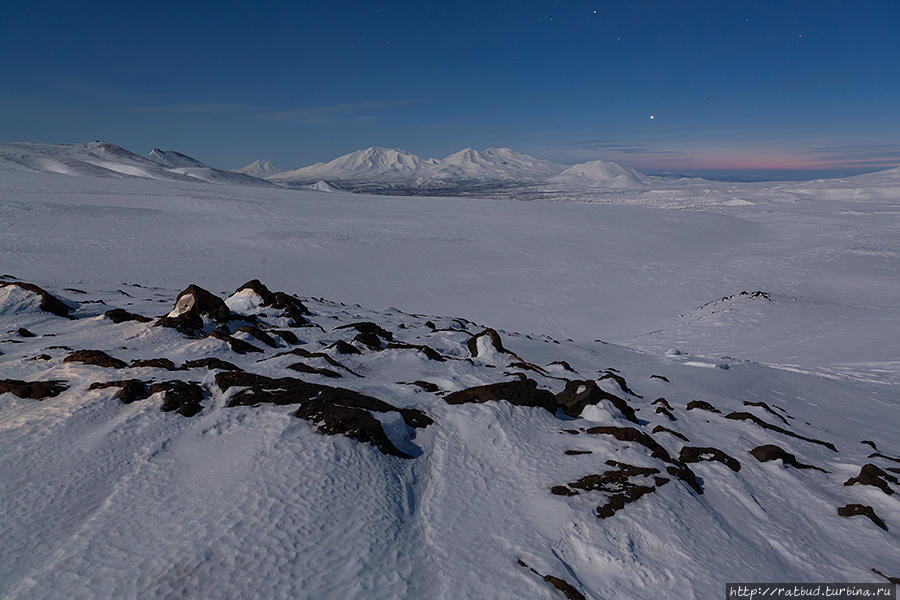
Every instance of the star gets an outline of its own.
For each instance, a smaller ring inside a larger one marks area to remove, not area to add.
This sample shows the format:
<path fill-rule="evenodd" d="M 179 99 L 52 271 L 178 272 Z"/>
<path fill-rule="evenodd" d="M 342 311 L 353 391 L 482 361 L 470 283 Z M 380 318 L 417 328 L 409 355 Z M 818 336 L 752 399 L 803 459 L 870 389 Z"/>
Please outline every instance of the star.
<path fill-rule="evenodd" d="M 652 114 L 648 117 L 652 120 L 655 119 L 655 115 Z"/>

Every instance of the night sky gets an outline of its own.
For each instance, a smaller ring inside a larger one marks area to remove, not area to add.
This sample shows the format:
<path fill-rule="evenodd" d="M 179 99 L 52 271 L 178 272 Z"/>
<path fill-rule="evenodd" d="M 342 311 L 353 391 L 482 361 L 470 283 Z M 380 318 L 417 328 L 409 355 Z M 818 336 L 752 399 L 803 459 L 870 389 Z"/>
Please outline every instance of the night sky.
<path fill-rule="evenodd" d="M 464 147 L 506 146 L 544 158 L 570 163 L 601 158 L 649 171 L 750 174 L 777 170 L 846 173 L 900 165 L 900 1 L 719 1 L 402 2 L 144 2 L 35 2 L 4 2 L 0 28 L 0 140 L 73 143 L 102 138 L 143 154 L 155 146 L 183 151 L 220 168 L 235 168 L 260 157 L 290 169 L 373 145 L 401 148 L 420 155 L 440 157 Z"/>

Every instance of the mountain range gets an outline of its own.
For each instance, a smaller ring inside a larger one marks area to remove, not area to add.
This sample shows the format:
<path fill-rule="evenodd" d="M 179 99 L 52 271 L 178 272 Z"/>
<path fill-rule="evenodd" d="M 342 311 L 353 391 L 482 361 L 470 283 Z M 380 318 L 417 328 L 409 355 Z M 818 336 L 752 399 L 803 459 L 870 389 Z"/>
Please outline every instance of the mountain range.
<path fill-rule="evenodd" d="M 647 180 L 635 171 L 610 162 L 598 161 L 576 165 L 576 169 L 504 148 L 489 148 L 485 150 L 466 148 L 440 159 L 423 158 L 400 149 L 370 147 L 334 159 L 264 177 L 271 182 L 289 186 L 304 186 L 323 180 L 352 191 L 376 192 L 380 191 L 425 193 L 434 192 L 442 193 L 459 190 L 479 190 L 512 186 L 530 186 L 549 183 L 587 187 L 633 187 L 643 185 Z"/>

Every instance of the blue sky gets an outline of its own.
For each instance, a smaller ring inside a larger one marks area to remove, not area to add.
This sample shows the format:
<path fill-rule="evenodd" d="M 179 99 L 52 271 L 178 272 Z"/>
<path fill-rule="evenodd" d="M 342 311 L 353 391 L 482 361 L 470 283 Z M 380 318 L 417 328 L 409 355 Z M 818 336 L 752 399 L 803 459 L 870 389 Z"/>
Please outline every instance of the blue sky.
<path fill-rule="evenodd" d="M 497 2 L 203 2 L 183 3 L 35 2 L 6 3 L 0 32 L 0 140 L 72 143 L 101 138 L 143 153 L 156 146 L 184 151 L 216 166 L 230 169 L 263 157 L 289 169 L 372 145 L 398 147 L 425 156 L 442 156 L 464 147 L 504 146 L 567 163 L 603 158 L 654 171 L 852 170 L 900 165 L 900 4 L 896 0 L 841 2 L 701 0 L 690 2 L 621 1 Z"/>

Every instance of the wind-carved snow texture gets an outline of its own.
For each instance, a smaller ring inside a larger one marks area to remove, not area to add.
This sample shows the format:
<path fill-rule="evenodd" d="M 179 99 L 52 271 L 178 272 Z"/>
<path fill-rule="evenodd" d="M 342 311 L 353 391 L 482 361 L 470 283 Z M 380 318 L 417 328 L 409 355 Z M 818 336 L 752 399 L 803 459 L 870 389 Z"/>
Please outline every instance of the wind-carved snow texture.
<path fill-rule="evenodd" d="M 697 369 L 688 354 L 654 357 L 609 344 L 563 342 L 544 336 L 497 330 L 459 318 L 370 310 L 329 300 L 276 292 L 254 279 L 223 296 L 192 284 L 179 291 L 124 282 L 117 289 L 47 289 L 42 284 L 0 283 L 0 474 L 0 534 L 0 598 L 174 597 L 421 598 L 575 598 L 718 597 L 725 581 L 784 580 L 876 581 L 873 569 L 890 577 L 900 560 L 896 428 L 887 415 L 891 390 L 866 382 L 830 380 L 740 361 L 725 369 Z"/>
<path fill-rule="evenodd" d="M 879 581 L 896 576 L 900 449 L 896 444 L 900 282 L 897 170 L 836 181 L 745 184 L 653 178 L 627 189 L 513 181 L 493 194 L 507 199 L 370 196 L 196 178 L 166 165 L 192 158 L 161 150 L 152 160 L 105 143 L 65 146 L 5 144 L 0 147 L 0 400 L 0 598 L 190 597 L 417 598 L 445 597 L 576 598 L 719 597 L 724 581 Z M 478 182 L 454 192 L 480 194 Z"/>

